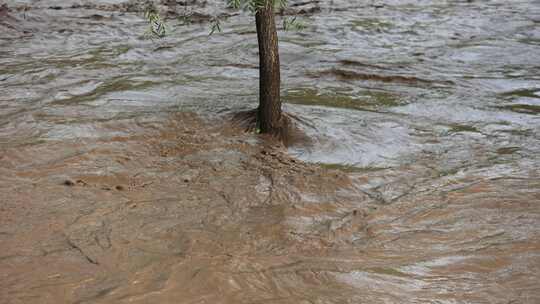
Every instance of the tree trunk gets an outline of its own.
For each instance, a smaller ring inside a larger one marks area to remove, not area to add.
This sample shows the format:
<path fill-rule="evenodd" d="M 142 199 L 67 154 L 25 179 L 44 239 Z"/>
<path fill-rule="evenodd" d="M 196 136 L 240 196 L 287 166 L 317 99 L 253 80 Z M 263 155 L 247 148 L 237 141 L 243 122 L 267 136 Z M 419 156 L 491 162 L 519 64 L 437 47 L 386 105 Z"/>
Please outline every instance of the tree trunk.
<path fill-rule="evenodd" d="M 280 66 L 277 34 L 272 0 L 267 0 L 265 6 L 257 11 L 256 16 L 256 23 L 258 40 L 260 64 L 259 68 L 260 76 L 259 98 L 258 119 L 260 131 L 264 133 L 278 134 L 282 126 L 282 118 L 280 94 Z"/>

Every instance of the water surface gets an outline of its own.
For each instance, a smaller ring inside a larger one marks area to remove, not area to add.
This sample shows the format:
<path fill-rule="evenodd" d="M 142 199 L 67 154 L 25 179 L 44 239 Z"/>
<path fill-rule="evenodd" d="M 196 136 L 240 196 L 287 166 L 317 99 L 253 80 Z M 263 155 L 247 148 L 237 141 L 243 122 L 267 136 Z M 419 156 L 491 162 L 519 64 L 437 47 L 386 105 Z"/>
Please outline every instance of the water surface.
<path fill-rule="evenodd" d="M 150 208 L 140 226 L 121 217 L 109 218 L 98 209 L 82 213 L 82 220 L 65 228 L 72 247 L 107 252 L 110 245 L 117 256 L 93 254 L 104 260 L 99 271 L 91 253 L 82 269 L 69 263 L 53 265 L 71 275 L 60 284 L 31 279 L 32 267 L 43 267 L 56 234 L 36 237 L 39 241 L 23 242 L 29 231 L 41 231 L 39 215 L 12 225 L 2 224 L 0 239 L 10 251 L 0 257 L 4 269 L 0 286 L 0 303 L 31 303 L 34 296 L 48 295 L 44 301 L 58 303 L 67 293 L 73 302 L 169 302 L 180 297 L 190 303 L 534 303 L 540 302 L 540 6 L 538 1 L 431 1 L 333 1 L 300 5 L 308 14 L 300 15 L 306 30 L 279 33 L 285 110 L 300 118 L 299 126 L 314 142 L 287 148 L 291 156 L 348 174 L 352 184 L 326 196 L 313 189 L 299 187 L 296 198 L 282 201 L 283 208 L 242 210 L 221 219 L 230 232 L 210 237 L 210 223 L 197 236 L 189 229 L 201 215 L 195 203 L 170 213 Z M 139 10 L 121 1 L 95 1 L 83 7 L 76 1 L 7 1 L 11 16 L 0 20 L 0 144 L 2 179 L 4 218 L 24 203 L 40 200 L 35 190 L 16 194 L 25 184 L 57 183 L 77 172 L 112 180 L 153 168 L 147 179 L 171 180 L 180 169 L 171 164 L 108 162 L 126 152 L 133 159 L 147 151 L 120 139 L 140 136 L 143 142 L 156 135 L 179 112 L 194 112 L 211 123 L 257 105 L 258 75 L 257 45 L 252 16 L 226 10 L 222 4 L 193 5 L 191 9 L 204 15 L 230 14 L 223 24 L 223 32 L 209 36 L 208 22 L 188 23 L 174 15 L 166 22 L 173 30 L 164 40 L 145 39 L 146 25 Z M 83 246 L 95 231 L 125 231 L 125 227 L 141 232 L 134 247 L 160 251 L 163 259 L 124 249 L 119 236 L 112 245 L 100 239 L 97 247 Z M 117 202 L 122 199 L 83 192 L 72 210 L 65 206 L 66 194 L 61 192 L 46 199 L 60 218 L 87 208 L 89 200 Z M 185 245 L 198 238 L 214 244 L 203 248 L 221 256 L 216 260 L 197 256 L 192 265 L 186 262 Z M 161 186 L 141 195 L 173 198 L 183 195 L 176 187 Z M 243 158 L 223 152 L 198 156 L 211 164 L 221 157 L 239 166 Z M 261 233 L 264 243 L 237 234 L 252 229 Z M 222 236 L 237 253 L 214 247 Z M 349 216 L 358 210 L 366 213 L 361 221 Z M 254 224 L 258 222 L 281 228 L 266 230 Z M 265 188 L 265 176 L 252 178 Z M 178 181 L 191 180 L 189 169 Z M 179 139 L 157 137 L 176 145 Z M 117 275 L 110 277 L 97 275 L 94 271 Z M 185 8 L 178 6 L 175 13 L 183 15 Z M 129 287 L 139 281 L 145 281 L 142 287 Z M 202 205 L 212 207 L 213 196 Z"/>

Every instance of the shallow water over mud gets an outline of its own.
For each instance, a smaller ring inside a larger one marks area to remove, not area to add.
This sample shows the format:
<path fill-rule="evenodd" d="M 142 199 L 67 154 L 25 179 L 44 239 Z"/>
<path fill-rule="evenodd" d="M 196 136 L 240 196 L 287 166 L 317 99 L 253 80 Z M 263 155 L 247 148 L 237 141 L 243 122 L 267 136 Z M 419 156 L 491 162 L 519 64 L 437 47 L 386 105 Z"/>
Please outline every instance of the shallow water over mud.
<path fill-rule="evenodd" d="M 537 1 L 336 1 L 306 2 L 285 13 L 298 12 L 307 28 L 300 32 L 280 32 L 284 107 L 313 142 L 282 149 L 269 140 L 231 128 L 226 122 L 230 114 L 256 107 L 258 78 L 257 44 L 252 19 L 214 4 L 164 7 L 172 33 L 162 41 L 143 38 L 146 27 L 139 5 L 122 1 L 21 1 L 6 1 L 10 11 L 0 10 L 0 278 L 0 303 L 515 303 L 540 303 L 540 282 L 540 6 Z M 224 32 L 209 36 L 208 15 L 221 15 Z M 192 14 L 191 24 L 185 25 L 185 14 Z"/>

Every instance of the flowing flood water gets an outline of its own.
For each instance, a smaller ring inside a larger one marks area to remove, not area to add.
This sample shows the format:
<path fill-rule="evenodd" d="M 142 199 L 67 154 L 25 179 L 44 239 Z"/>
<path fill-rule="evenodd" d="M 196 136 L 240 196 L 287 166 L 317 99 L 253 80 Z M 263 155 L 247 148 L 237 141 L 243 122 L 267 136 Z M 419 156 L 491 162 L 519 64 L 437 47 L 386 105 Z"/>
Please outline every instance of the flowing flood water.
<path fill-rule="evenodd" d="M 165 39 L 146 39 L 142 5 L 136 1 L 7 0 L 0 12 L 0 303 L 540 303 L 540 4 L 537 0 L 447 1 L 428 0 L 296 1 L 283 14 L 297 16 L 306 27 L 303 31 L 279 31 L 284 106 L 311 141 L 284 149 L 259 136 L 233 129 L 227 122 L 231 114 L 257 107 L 258 53 L 253 17 L 226 9 L 221 1 L 162 1 L 161 10 L 171 31 Z M 223 32 L 210 35 L 209 17 L 221 15 Z"/>

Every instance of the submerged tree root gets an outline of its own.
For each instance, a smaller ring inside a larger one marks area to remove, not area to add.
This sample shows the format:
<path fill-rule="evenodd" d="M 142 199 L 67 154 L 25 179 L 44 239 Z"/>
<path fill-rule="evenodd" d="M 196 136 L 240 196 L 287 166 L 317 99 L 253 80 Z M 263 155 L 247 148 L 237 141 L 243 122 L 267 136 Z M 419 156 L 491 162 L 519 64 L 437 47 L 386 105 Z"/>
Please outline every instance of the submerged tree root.
<path fill-rule="evenodd" d="M 281 127 L 268 134 L 263 134 L 265 137 L 277 140 L 287 147 L 298 144 L 307 145 L 311 145 L 311 139 L 298 127 L 297 122 L 301 122 L 305 123 L 303 120 L 296 116 L 288 113 L 283 113 L 281 119 Z M 252 110 L 242 111 L 232 115 L 231 120 L 232 126 L 250 133 L 259 131 L 257 121 L 258 113 L 258 109 L 254 109 Z M 311 127 L 307 122 L 306 124 Z"/>

